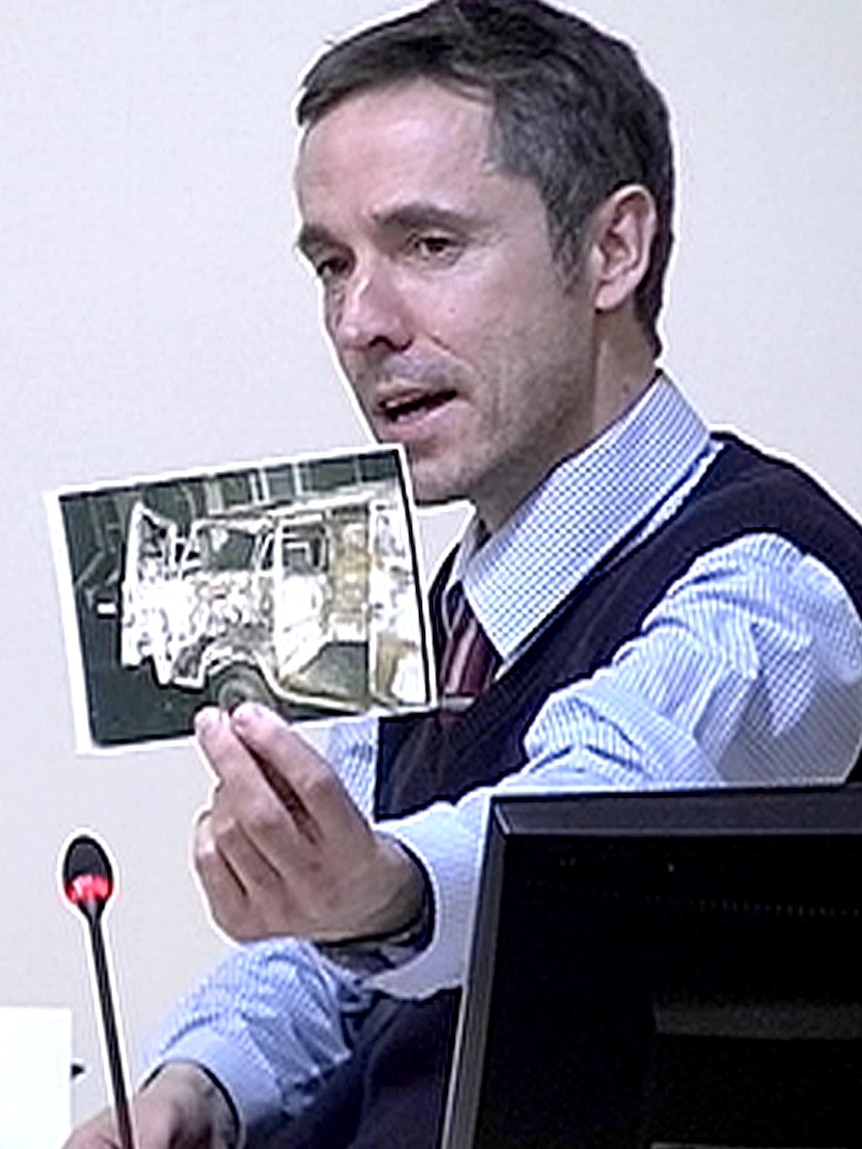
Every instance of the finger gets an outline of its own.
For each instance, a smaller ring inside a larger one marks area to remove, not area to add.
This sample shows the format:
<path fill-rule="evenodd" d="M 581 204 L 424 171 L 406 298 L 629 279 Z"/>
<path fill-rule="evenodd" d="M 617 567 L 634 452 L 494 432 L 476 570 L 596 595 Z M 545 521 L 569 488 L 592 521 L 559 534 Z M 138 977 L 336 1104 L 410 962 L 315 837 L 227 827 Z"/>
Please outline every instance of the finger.
<path fill-rule="evenodd" d="M 274 811 L 276 804 L 289 812 L 300 825 L 306 815 L 302 805 L 288 780 L 288 771 L 284 764 L 274 765 L 238 736 L 231 718 L 227 713 L 210 707 L 199 712 L 195 719 L 195 730 L 200 747 L 217 777 L 244 811 L 258 811 L 261 818 Z M 271 711 L 260 706 L 260 714 L 265 722 L 279 725 L 288 730 L 287 724 Z"/>
<path fill-rule="evenodd" d="M 242 786 L 245 773 L 253 780 L 258 771 L 250 769 L 256 765 L 254 758 L 233 732 L 228 714 L 214 707 L 206 707 L 195 714 L 194 725 L 195 735 L 199 748 L 216 777 L 216 789 L 220 784 L 230 785 L 237 779 Z"/>
<path fill-rule="evenodd" d="M 120 1140 L 112 1110 L 105 1110 L 94 1117 L 74 1131 L 61 1149 L 120 1149 Z"/>
<path fill-rule="evenodd" d="M 206 875 L 206 885 L 219 895 L 219 901 L 240 904 L 247 898 L 247 888 L 240 871 L 233 866 L 229 855 L 222 851 L 213 832 L 211 809 L 206 809 L 199 812 L 194 822 L 192 846 L 194 862 L 199 874 Z"/>
<path fill-rule="evenodd" d="M 193 830 L 193 861 L 216 924 L 233 936 L 248 915 L 250 904 L 246 883 L 231 863 L 229 856 L 221 851 L 212 832 L 212 819 L 210 810 L 202 810 L 196 818 Z"/>
<path fill-rule="evenodd" d="M 318 842 L 325 838 L 354 833 L 366 823 L 327 761 L 286 723 L 266 708 L 250 703 L 239 706 L 230 717 L 231 727 L 238 738 L 261 764 L 273 788 L 279 793 L 286 791 L 291 797 L 289 808 L 300 828 L 312 840 Z"/>
<path fill-rule="evenodd" d="M 294 796 L 288 809 L 269 784 L 256 755 L 237 738 L 226 715 L 212 707 L 200 712 L 196 720 L 196 731 L 201 749 L 212 766 L 217 778 L 207 830 L 213 847 L 250 899 L 255 888 L 271 889 L 280 882 L 285 868 L 307 863 L 311 837 L 305 830 L 308 820 Z M 213 873 L 215 883 L 220 877 L 219 859 L 211 860 L 206 853 L 203 859 L 206 874 Z"/>
<path fill-rule="evenodd" d="M 283 880 L 277 864 L 286 854 L 289 858 L 309 849 L 307 841 L 298 833 L 289 816 L 277 801 L 267 803 L 265 816 L 258 810 L 236 809 L 237 803 L 225 789 L 221 787 L 215 794 L 206 826 L 216 849 L 232 870 L 248 897 L 253 897 L 256 890 L 279 887 Z"/>
<path fill-rule="evenodd" d="M 217 812 L 202 811 L 195 826 L 194 860 L 214 921 L 235 940 L 248 941 L 279 934 L 309 934 L 315 919 L 303 902 L 301 872 L 316 869 L 303 859 L 293 858 L 279 870 L 245 833 L 240 823 L 221 835 L 216 828 Z M 309 859 L 313 853 L 306 843 L 306 853 Z"/>
<path fill-rule="evenodd" d="M 257 823 L 264 827 L 269 821 L 280 827 L 283 811 L 291 808 L 273 789 L 259 760 L 234 732 L 229 717 L 226 713 L 210 707 L 199 712 L 195 719 L 195 731 L 200 748 L 217 778 L 213 803 L 214 809 L 230 811 L 239 821 Z M 294 808 L 297 804 L 294 796 L 290 802 Z"/>
<path fill-rule="evenodd" d="M 287 808 L 300 817 L 305 813 L 300 791 L 306 772 L 312 766 L 303 752 L 308 752 L 323 762 L 300 737 L 295 734 L 285 720 L 268 708 L 248 702 L 237 708 L 229 718 L 232 731 L 258 764 L 267 782 Z"/>

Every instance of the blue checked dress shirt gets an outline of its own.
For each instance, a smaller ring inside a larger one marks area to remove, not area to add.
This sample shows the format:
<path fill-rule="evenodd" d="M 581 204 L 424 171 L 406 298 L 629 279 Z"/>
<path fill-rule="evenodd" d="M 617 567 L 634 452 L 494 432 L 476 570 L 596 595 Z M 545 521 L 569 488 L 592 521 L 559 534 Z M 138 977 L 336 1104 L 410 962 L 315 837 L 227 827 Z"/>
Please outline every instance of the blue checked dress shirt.
<path fill-rule="evenodd" d="M 526 767 L 497 784 L 495 791 L 635 790 L 842 780 L 853 766 L 862 736 L 862 624 L 844 588 L 830 571 L 779 536 L 749 535 L 701 556 L 646 619 L 641 632 L 595 674 L 551 694 L 525 735 Z M 435 929 L 431 945 L 388 973 L 364 979 L 326 959 L 309 943 L 280 939 L 243 947 L 212 974 L 174 1011 L 154 1049 L 153 1062 L 181 1059 L 199 1062 L 224 1084 L 246 1129 L 261 1129 L 310 1103 L 325 1075 L 350 1054 L 350 1019 L 361 1015 L 378 989 L 416 997 L 459 982 L 465 970 L 490 788 L 480 788 L 454 804 L 444 802 L 379 826 L 402 841 L 426 868 L 434 895 Z M 500 530 L 485 541 L 474 523 L 466 529 L 452 569 L 504 669 L 526 649 L 537 626 L 619 541 L 633 534 L 631 546 L 674 514 L 722 449 L 671 382 L 663 375 L 629 413 L 580 454 L 561 463 Z M 377 722 L 369 718 L 333 724 L 329 757 L 361 808 L 371 813 Z"/>

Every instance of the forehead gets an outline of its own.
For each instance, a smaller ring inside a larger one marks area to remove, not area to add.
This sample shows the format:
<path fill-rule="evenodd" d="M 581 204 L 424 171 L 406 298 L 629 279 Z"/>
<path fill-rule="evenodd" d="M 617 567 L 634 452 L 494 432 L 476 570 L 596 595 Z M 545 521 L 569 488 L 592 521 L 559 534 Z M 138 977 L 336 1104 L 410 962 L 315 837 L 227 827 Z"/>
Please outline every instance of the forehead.
<path fill-rule="evenodd" d="M 344 99 L 308 129 L 300 145 L 296 171 L 296 186 L 301 215 L 307 219 L 321 207 L 363 198 L 372 209 L 382 211 L 404 195 L 440 198 L 466 191 L 496 174 L 490 151 L 491 106 L 480 94 L 455 91 L 424 79 L 395 85 L 367 90 Z"/>

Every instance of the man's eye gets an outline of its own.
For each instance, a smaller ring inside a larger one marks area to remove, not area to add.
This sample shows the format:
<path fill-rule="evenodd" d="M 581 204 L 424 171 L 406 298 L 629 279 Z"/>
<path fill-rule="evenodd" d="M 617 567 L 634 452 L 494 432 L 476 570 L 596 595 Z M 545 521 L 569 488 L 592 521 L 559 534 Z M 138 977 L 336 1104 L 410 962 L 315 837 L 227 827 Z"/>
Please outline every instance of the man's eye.
<path fill-rule="evenodd" d="M 332 255 L 314 260 L 313 266 L 316 276 L 325 284 L 329 283 L 342 278 L 349 273 L 348 260 L 342 256 Z"/>
<path fill-rule="evenodd" d="M 429 262 L 440 263 L 446 263 L 454 261 L 460 253 L 461 245 L 454 236 L 442 234 L 431 233 L 415 235 L 408 245 L 411 252 L 421 259 Z"/>

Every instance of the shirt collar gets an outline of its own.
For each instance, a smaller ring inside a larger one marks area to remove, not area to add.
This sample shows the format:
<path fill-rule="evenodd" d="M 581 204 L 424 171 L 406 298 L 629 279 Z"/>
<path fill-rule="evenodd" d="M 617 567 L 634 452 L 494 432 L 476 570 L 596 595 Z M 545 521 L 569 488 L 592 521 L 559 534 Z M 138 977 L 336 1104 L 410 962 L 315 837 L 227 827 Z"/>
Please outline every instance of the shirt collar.
<path fill-rule="evenodd" d="M 670 380 L 661 374 L 636 405 L 584 450 L 560 463 L 499 530 L 478 546 L 482 528 L 475 517 L 469 523 L 456 554 L 450 579 L 462 579 L 467 598 L 490 641 L 504 660 L 514 656 L 536 627 L 618 543 L 640 527 L 661 516 L 665 503 L 679 504 L 674 494 L 698 477 L 712 446 L 707 427 Z"/>

